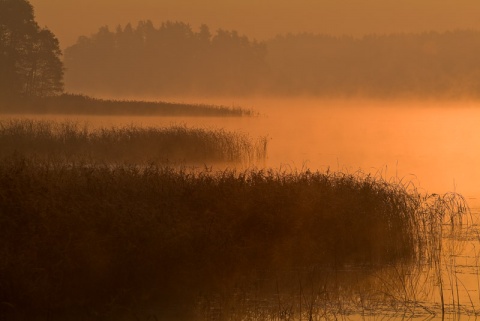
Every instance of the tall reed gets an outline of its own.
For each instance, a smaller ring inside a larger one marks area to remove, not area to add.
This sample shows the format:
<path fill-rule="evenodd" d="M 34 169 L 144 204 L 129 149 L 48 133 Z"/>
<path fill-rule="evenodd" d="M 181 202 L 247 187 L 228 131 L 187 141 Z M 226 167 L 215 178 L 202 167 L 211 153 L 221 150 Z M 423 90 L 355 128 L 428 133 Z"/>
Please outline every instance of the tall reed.
<path fill-rule="evenodd" d="M 194 311 L 198 298 L 205 298 L 222 291 L 229 292 L 240 284 L 252 284 L 271 275 L 312 267 L 337 271 L 354 266 L 369 267 L 374 270 L 397 263 L 408 264 L 428 255 L 427 246 L 431 234 L 425 234 L 423 224 L 436 224 L 437 220 L 425 221 L 425 211 L 419 195 L 402 187 L 365 175 L 353 175 L 337 173 L 266 171 L 262 170 L 211 172 L 192 172 L 161 166 L 111 166 L 36 160 L 15 156 L 0 161 L 0 316 L 16 318 L 39 316 L 54 319 L 116 319 L 128 311 L 137 313 L 149 311 L 154 315 L 175 318 L 188 317 L 188 311 Z M 317 301 L 304 301 L 301 311 L 320 311 Z"/>
<path fill-rule="evenodd" d="M 90 128 L 88 124 L 76 122 L 64 122 L 42 121 L 27 119 L 0 120 L 0 158 L 17 153 L 28 156 L 34 156 L 40 159 L 47 159 L 56 158 L 64 161 L 121 162 L 133 163 L 150 162 L 184 162 L 188 163 L 233 162 L 253 163 L 266 158 L 267 139 L 263 137 L 254 140 L 245 134 L 217 129 L 190 128 L 183 126 L 174 126 L 165 128 L 128 126 L 124 127 L 96 128 Z"/>

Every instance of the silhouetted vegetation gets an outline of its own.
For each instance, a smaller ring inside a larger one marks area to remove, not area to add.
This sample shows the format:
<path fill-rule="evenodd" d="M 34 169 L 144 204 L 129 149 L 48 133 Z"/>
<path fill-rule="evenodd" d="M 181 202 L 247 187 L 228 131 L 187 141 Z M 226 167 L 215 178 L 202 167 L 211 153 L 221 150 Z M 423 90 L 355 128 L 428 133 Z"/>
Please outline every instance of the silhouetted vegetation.
<path fill-rule="evenodd" d="M 177 103 L 161 101 L 143 101 L 113 100 L 97 99 L 83 95 L 63 94 L 58 96 L 18 100 L 0 105 L 0 113 L 7 114 L 59 114 L 82 115 L 131 115 L 154 116 L 195 116 L 218 117 L 230 117 L 253 116 L 257 115 L 254 111 L 235 106 L 231 107 L 218 105 L 196 104 Z"/>
<path fill-rule="evenodd" d="M 108 27 L 103 27 L 92 37 L 80 37 L 77 44 L 66 50 L 65 60 L 68 71 L 66 76 L 69 88 L 78 92 L 96 92 L 116 94 L 168 94 L 199 93 L 216 94 L 220 93 L 233 94 L 241 94 L 251 92 L 256 88 L 266 71 L 264 59 L 266 53 L 264 45 L 249 41 L 247 37 L 238 35 L 235 31 L 218 30 L 213 36 L 206 25 L 202 25 L 198 32 L 194 32 L 189 25 L 179 22 L 166 22 L 156 29 L 150 21 L 140 22 L 135 29 L 129 24 L 123 28 L 119 26 L 113 33 Z"/>
<path fill-rule="evenodd" d="M 369 35 L 361 38 L 306 34 L 278 36 L 274 39 L 260 43 L 238 36 L 237 32 L 220 30 L 212 36 L 205 24 L 195 33 L 188 24 L 167 22 L 156 28 L 148 21 L 139 23 L 135 29 L 130 25 L 112 32 L 106 26 L 90 37 L 81 37 L 76 44 L 66 50 L 67 82 L 70 90 L 85 92 L 121 94 L 204 94 L 208 95 L 245 94 L 346 96 L 360 95 L 379 97 L 417 96 L 422 97 L 478 97 L 480 93 L 480 63 L 477 57 L 480 51 L 480 31 L 429 32 L 414 34 Z"/>
<path fill-rule="evenodd" d="M 34 161 L 27 158 L 12 157 L 0 162 L 0 300 L 0 314 L 5 319 L 80 319 L 99 320 L 135 317 L 139 315 L 161 316 L 177 310 L 187 314 L 194 310 L 198 299 L 213 296 L 224 291 L 228 293 L 241 284 L 249 285 L 264 277 L 308 267 L 344 267 L 354 264 L 379 269 L 389 263 L 410 262 L 430 257 L 432 252 L 438 252 L 438 235 L 434 235 L 446 220 L 457 223 L 456 210 L 437 197 L 434 206 L 425 206 L 425 199 L 413 191 L 368 176 L 307 172 L 292 173 L 256 170 L 241 172 L 227 171 L 218 173 L 177 171 L 167 167 L 97 166 Z"/>
<path fill-rule="evenodd" d="M 0 0 L 0 103 L 9 100 L 14 100 L 20 97 L 42 97 L 54 95 L 63 92 L 63 65 L 60 59 L 61 54 L 58 41 L 52 32 L 45 28 L 41 29 L 35 21 L 32 5 L 26 0 Z"/>
<path fill-rule="evenodd" d="M 453 310 L 460 311 L 457 272 L 453 256 L 444 255 L 445 238 L 463 239 L 458 233 L 468 211 L 464 199 L 455 193 L 422 195 L 415 188 L 362 174 L 280 171 L 264 169 L 212 171 L 211 163 L 252 163 L 267 158 L 267 138 L 261 137 L 256 141 L 241 133 L 174 126 L 166 128 L 126 126 L 97 128 L 78 123 L 25 120 L 0 120 L 0 320 L 193 320 L 202 313 L 206 320 L 309 320 L 345 316 L 354 309 L 375 313 L 385 307 L 422 305 L 416 291 L 430 281 L 438 288 L 440 303 L 433 308 L 445 313 L 444 284 L 448 276 Z M 290 95 L 402 97 L 478 97 L 480 90 L 480 31 L 411 34 L 375 35 L 359 38 L 304 34 L 279 36 L 261 44 L 233 31 L 218 30 L 213 35 L 205 24 L 196 33 L 187 23 L 166 22 L 156 29 L 149 20 L 135 26 L 118 27 L 113 33 L 106 26 L 90 37 L 81 37 L 66 53 L 68 87 L 78 92 L 128 95 L 248 95 L 255 94 Z M 95 99 L 84 95 L 63 94 L 63 68 L 57 39 L 48 29 L 41 29 L 35 21 L 32 7 L 27 0 L 0 0 L 0 113 L 202 116 L 252 116 L 253 111 L 220 106 Z M 204 171 L 183 165 L 204 165 Z M 299 300 L 292 300 L 291 293 L 297 293 Z M 479 271 L 477 250 L 475 271 Z"/>
<path fill-rule="evenodd" d="M 255 142 L 245 134 L 229 132 L 222 130 L 209 130 L 176 126 L 166 128 L 144 127 L 136 127 L 132 125 L 127 127 L 91 128 L 86 124 L 75 122 L 34 121 L 26 119 L 20 120 L 0 121 L 0 157 L 10 156 L 14 154 L 34 157 L 38 160 L 55 160 L 69 163 L 74 162 L 105 163 L 124 162 L 137 164 L 151 162 L 200 164 L 216 162 L 223 162 L 251 164 L 255 162 L 264 160 L 266 156 L 267 142 L 266 138 L 260 138 Z"/>
<path fill-rule="evenodd" d="M 58 41 L 53 33 L 45 28 L 40 28 L 35 20 L 33 6 L 26 0 L 0 0 L 0 113 L 44 113 L 67 114 L 134 114 L 227 116 L 252 115 L 251 111 L 219 106 L 180 104 L 161 102 L 117 101 L 96 99 L 81 95 L 63 94 L 63 80 L 64 70 Z M 107 45 L 102 43 L 90 53 L 104 64 L 93 69 L 82 66 L 80 71 L 86 73 L 84 80 L 91 85 L 101 81 L 113 82 L 111 77 L 121 77 L 115 86 L 131 78 L 140 76 L 137 64 L 132 64 L 124 59 L 130 54 L 136 54 L 131 49 L 139 39 L 134 38 L 132 28 L 125 28 L 119 36 L 123 59 L 112 60 L 113 56 L 109 56 L 110 52 L 101 53 L 96 50 Z M 220 32 L 215 41 L 218 46 L 233 52 L 245 47 L 242 52 L 252 50 L 252 56 L 260 52 L 243 37 L 239 37 L 236 33 Z M 161 34 L 173 41 L 182 36 L 195 38 L 198 42 L 210 41 L 209 29 L 203 26 L 199 34 L 187 34 L 187 26 L 180 24 L 166 24 Z M 183 84 L 185 74 L 175 62 L 182 50 L 171 53 L 170 60 L 166 58 L 161 60 L 171 68 L 163 75 L 175 86 L 179 85 L 174 79 L 179 79 Z M 224 62 L 220 70 L 239 76 L 241 72 L 245 72 L 245 64 L 237 64 L 233 72 Z M 146 23 L 135 32 L 144 33 L 143 37 L 150 33 L 151 24 Z M 117 74 L 104 69 L 113 63 L 126 64 L 122 69 L 117 65 Z M 149 80 L 145 73 L 137 82 L 142 83 Z M 219 81 L 226 79 L 221 75 L 213 76 Z M 108 41 L 99 35 L 100 42 Z M 147 59 L 139 54 L 136 59 Z M 148 71 L 153 65 L 140 70 Z M 93 58 L 86 53 L 85 59 Z M 244 83 L 250 85 L 250 81 L 244 80 Z M 217 57 L 219 65 L 222 57 Z M 200 60 L 195 63 L 204 64 Z M 208 87 L 208 80 L 204 82 Z M 225 86 L 229 86 L 225 81 Z"/>
<path fill-rule="evenodd" d="M 453 31 L 443 33 L 431 32 L 412 34 L 370 35 L 360 38 L 305 34 L 280 36 L 268 42 L 268 63 L 272 70 L 275 83 L 273 87 L 277 93 L 353 96 L 358 95 L 386 97 L 406 96 L 417 97 L 439 97 L 443 98 L 469 96 L 480 97 L 480 62 L 476 57 L 480 51 L 480 31 Z"/>

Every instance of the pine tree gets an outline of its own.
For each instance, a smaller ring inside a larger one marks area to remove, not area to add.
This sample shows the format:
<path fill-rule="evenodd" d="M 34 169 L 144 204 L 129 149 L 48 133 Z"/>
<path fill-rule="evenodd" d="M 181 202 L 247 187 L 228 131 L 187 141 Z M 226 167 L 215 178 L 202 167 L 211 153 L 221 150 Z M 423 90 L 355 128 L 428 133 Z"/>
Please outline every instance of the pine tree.
<path fill-rule="evenodd" d="M 35 20 L 33 6 L 26 0 L 0 0 L 0 98 L 7 99 L 14 99 L 20 97 L 42 97 L 56 95 L 63 91 L 63 64 L 60 58 L 61 54 L 58 41 L 53 33 L 45 28 L 40 28 Z"/>

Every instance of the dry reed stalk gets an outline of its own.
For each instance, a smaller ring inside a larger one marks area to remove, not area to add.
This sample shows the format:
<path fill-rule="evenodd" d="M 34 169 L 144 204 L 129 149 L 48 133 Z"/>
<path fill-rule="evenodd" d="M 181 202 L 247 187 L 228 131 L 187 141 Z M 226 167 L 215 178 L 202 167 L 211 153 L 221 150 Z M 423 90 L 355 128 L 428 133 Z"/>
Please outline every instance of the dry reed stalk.
<path fill-rule="evenodd" d="M 10 156 L 15 153 L 40 159 L 58 159 L 68 162 L 104 162 L 139 163 L 162 162 L 196 164 L 217 162 L 253 164 L 266 159 L 267 138 L 261 137 L 255 142 L 246 134 L 226 131 L 222 129 L 210 130 L 180 126 L 175 126 L 164 128 L 130 126 L 92 129 L 88 125 L 75 122 L 63 122 L 24 120 L 12 120 L 0 121 L 0 157 Z"/>
<path fill-rule="evenodd" d="M 0 160 L 0 300 L 30 315 L 72 316 L 78 313 L 86 317 L 96 315 L 114 319 L 120 307 L 140 311 L 156 306 L 160 308 L 174 307 L 184 312 L 193 309 L 199 293 L 209 296 L 222 290 L 228 294 L 239 284 L 249 284 L 274 273 L 297 271 L 314 266 L 319 276 L 330 270 L 335 281 L 306 292 L 304 285 L 316 283 L 301 281 L 300 300 L 301 314 L 310 317 L 314 314 L 339 315 L 350 312 L 358 297 L 366 314 L 373 301 L 372 271 L 379 271 L 389 265 L 401 263 L 413 267 L 418 260 L 438 262 L 438 233 L 445 222 L 457 222 L 462 212 L 450 213 L 439 196 L 424 198 L 415 192 L 367 175 L 311 172 L 281 172 L 270 170 L 207 172 L 191 172 L 153 164 L 149 166 L 120 165 L 114 166 L 34 160 L 19 156 Z M 285 285 L 287 291 L 298 288 L 298 282 Z M 276 289 L 265 291 L 262 296 L 275 295 Z M 361 266 L 358 274 L 352 273 L 352 266 Z M 355 275 L 356 282 L 343 282 Z M 402 281 L 403 293 L 408 282 Z M 320 286 L 327 281 L 320 277 Z"/>

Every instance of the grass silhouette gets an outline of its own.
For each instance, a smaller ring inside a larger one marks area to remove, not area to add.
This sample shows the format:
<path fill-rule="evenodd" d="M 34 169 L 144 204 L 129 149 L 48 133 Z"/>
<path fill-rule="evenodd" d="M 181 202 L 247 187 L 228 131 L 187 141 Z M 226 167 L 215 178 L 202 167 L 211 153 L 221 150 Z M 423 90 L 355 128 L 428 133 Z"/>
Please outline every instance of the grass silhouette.
<path fill-rule="evenodd" d="M 90 97 L 85 95 L 73 94 L 61 94 L 63 95 L 43 98 L 36 98 L 33 100 L 22 100 L 9 103 L 3 103 L 0 107 L 0 112 L 8 114 L 62 114 L 85 115 L 134 115 L 151 116 L 155 115 L 160 116 L 196 116 L 219 117 L 231 117 L 254 116 L 257 114 L 253 111 L 239 107 L 230 107 L 219 105 L 197 104 L 177 103 L 161 101 L 110 100 Z"/>
<path fill-rule="evenodd" d="M 253 140 L 246 134 L 225 131 L 221 129 L 211 130 L 181 126 L 173 126 L 165 128 L 128 126 L 92 129 L 86 124 L 75 122 L 61 122 L 12 119 L 0 121 L 0 157 L 8 156 L 15 153 L 39 159 L 58 159 L 68 162 L 80 161 L 101 162 L 143 163 L 147 162 L 198 163 L 224 162 L 231 163 L 239 162 L 248 163 L 264 160 L 266 156 L 267 139 L 263 137 Z"/>
<path fill-rule="evenodd" d="M 244 282 L 251 283 L 263 276 L 312 266 L 338 268 L 359 265 L 376 269 L 385 265 L 414 262 L 432 256 L 437 245 L 429 233 L 447 221 L 456 222 L 461 209 L 451 210 L 442 202 L 432 202 L 402 185 L 391 184 L 367 175 L 311 172 L 285 172 L 261 170 L 210 172 L 194 172 L 155 165 L 147 166 L 72 164 L 13 156 L 0 161 L 0 281 L 0 315 L 10 318 L 91 319 L 117 319 L 131 311 L 149 311 L 155 307 L 158 314 L 176 318 L 185 317 L 194 310 L 199 297 L 206 297 Z"/>

